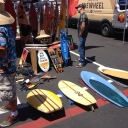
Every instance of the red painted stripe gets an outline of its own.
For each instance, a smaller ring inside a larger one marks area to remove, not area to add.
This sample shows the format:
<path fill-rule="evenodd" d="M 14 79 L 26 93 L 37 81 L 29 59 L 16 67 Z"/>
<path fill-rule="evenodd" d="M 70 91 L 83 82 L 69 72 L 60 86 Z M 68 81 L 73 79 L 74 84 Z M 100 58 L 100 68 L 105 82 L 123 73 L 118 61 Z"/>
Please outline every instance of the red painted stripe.
<path fill-rule="evenodd" d="M 25 124 L 20 125 L 13 128 L 44 128 L 45 127 L 56 123 L 67 119 L 78 115 L 83 113 L 87 111 L 77 106 L 74 107 L 73 107 L 69 109 L 65 110 L 65 117 L 63 117 L 54 121 L 49 121 L 43 118 L 39 119 L 35 121 L 29 122 Z M 97 104 L 98 107 L 100 107 L 110 103 L 109 101 L 105 101 L 101 99 L 98 99 L 96 104 Z M 124 90 L 123 93 L 124 95 L 128 96 L 128 89 L 126 90 Z"/>

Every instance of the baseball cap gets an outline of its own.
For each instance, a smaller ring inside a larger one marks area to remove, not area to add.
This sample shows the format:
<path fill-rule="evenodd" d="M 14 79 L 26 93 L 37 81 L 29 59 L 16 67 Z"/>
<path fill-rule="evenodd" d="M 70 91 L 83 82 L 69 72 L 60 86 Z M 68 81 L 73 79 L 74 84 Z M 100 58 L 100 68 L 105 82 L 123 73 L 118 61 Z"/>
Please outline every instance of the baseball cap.
<path fill-rule="evenodd" d="M 85 9 L 85 4 L 79 4 L 76 8 L 75 6 L 76 9 L 81 8 Z"/>

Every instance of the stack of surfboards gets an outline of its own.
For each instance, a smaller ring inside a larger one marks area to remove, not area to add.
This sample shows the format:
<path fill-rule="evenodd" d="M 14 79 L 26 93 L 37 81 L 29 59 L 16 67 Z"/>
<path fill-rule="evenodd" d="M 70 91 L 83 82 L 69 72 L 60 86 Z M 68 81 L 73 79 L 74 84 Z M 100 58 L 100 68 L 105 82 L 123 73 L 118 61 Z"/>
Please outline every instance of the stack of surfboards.
<path fill-rule="evenodd" d="M 99 73 L 109 79 L 110 79 L 119 85 L 123 87 L 128 87 L 128 71 L 126 71 L 118 69 L 106 67 L 99 67 L 97 70 Z"/>

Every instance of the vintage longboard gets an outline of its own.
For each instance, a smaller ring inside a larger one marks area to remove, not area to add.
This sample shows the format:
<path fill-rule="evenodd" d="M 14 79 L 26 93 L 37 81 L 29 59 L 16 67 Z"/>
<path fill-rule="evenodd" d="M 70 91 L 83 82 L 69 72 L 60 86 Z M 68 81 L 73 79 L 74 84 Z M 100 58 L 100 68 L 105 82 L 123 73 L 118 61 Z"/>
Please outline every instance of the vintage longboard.
<path fill-rule="evenodd" d="M 11 0 L 6 0 L 5 3 L 5 9 L 8 13 L 12 15 L 15 20 L 15 21 L 12 25 L 11 23 L 11 27 L 13 28 L 13 30 L 16 37 L 16 14 L 14 8 L 14 7 Z"/>
<path fill-rule="evenodd" d="M 40 111 L 49 114 L 47 113 L 51 113 L 62 109 L 63 107 L 61 99 L 55 94 L 53 92 L 46 90 L 39 89 L 35 89 L 35 90 L 30 91 L 27 96 L 27 100 L 30 105 L 36 109 Z"/>
<path fill-rule="evenodd" d="M 69 65 L 70 53 L 69 54 L 68 41 L 67 35 L 65 31 L 66 30 L 62 30 L 60 36 L 61 49 L 63 58 L 64 60 L 64 65 L 67 66 Z"/>
<path fill-rule="evenodd" d="M 48 33 L 51 37 L 52 33 L 52 27 L 53 23 L 54 11 L 54 6 L 52 1 L 51 4 L 51 5 L 48 16 L 48 24 L 47 35 Z"/>
<path fill-rule="evenodd" d="M 27 19 L 26 12 L 22 3 L 23 2 L 19 2 L 17 10 L 17 14 L 18 24 L 20 24 L 25 20 L 23 19 Z"/>
<path fill-rule="evenodd" d="M 58 58 L 54 49 L 50 48 L 47 49 L 51 60 L 57 73 L 61 73 L 63 71 L 62 64 L 63 63 L 59 63 Z"/>
<path fill-rule="evenodd" d="M 90 88 L 103 97 L 116 105 L 120 107 L 128 107 L 128 98 L 120 91 L 113 85 L 101 77 L 93 73 L 86 71 L 82 71 L 80 74 L 80 75 L 82 79 Z"/>
<path fill-rule="evenodd" d="M 41 70 L 45 72 L 48 72 L 50 65 L 49 59 L 46 53 L 44 52 L 46 51 L 40 50 L 38 52 L 38 56 L 37 54 L 38 58 L 38 64 Z"/>
<path fill-rule="evenodd" d="M 38 33 L 38 16 L 34 6 L 32 2 L 30 7 L 29 14 L 29 20 L 31 27 L 32 32 L 34 30 L 36 30 Z"/>
<path fill-rule="evenodd" d="M 81 104 L 82 105 L 88 106 L 96 103 L 96 99 L 89 93 L 83 89 L 79 86 L 74 83 L 73 83 L 69 81 L 61 80 L 60 82 L 59 80 L 58 86 L 59 88 L 65 96 L 66 96 L 77 103 Z"/>
<path fill-rule="evenodd" d="M 49 15 L 48 7 L 48 3 L 46 1 L 45 5 L 45 9 L 43 15 L 43 29 L 46 33 L 47 35 L 48 27 L 48 13 Z"/>
<path fill-rule="evenodd" d="M 55 11 L 54 16 L 52 30 L 53 28 L 52 33 L 52 42 L 54 42 L 56 40 L 56 36 L 58 27 L 58 20 L 59 12 L 57 0 L 55 0 L 56 4 L 55 7 Z"/>
<path fill-rule="evenodd" d="M 59 26 L 58 35 L 58 39 L 60 39 L 60 36 L 61 30 L 65 29 L 66 21 L 66 4 L 65 0 L 61 0 L 61 7 L 59 21 Z"/>
<path fill-rule="evenodd" d="M 106 67 L 99 67 L 98 70 L 99 71 L 104 74 L 108 75 L 119 78 L 123 79 L 127 79 L 128 81 L 128 71 L 124 71 L 124 70 L 117 69 Z"/>

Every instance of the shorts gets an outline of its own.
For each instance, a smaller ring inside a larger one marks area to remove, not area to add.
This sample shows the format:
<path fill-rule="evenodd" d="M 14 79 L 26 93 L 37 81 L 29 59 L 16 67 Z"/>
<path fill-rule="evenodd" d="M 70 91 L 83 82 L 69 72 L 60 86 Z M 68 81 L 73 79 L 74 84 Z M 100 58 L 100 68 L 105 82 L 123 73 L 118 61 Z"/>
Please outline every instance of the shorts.
<path fill-rule="evenodd" d="M 17 73 L 14 73 L 10 74 L 0 74 L 0 101 L 11 101 L 16 100 L 17 96 L 16 98 L 16 87 L 15 74 Z"/>

